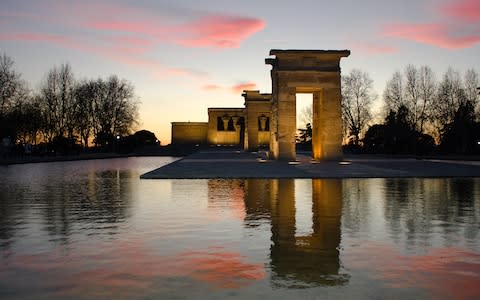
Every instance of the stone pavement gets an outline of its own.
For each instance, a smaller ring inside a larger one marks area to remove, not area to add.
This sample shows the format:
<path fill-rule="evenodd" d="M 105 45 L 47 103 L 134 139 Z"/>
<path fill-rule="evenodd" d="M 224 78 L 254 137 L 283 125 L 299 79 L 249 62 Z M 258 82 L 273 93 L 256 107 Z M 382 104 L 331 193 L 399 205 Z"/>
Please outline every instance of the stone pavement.
<path fill-rule="evenodd" d="M 425 177 L 429 178 L 442 177 L 480 177 L 480 161 L 424 160 L 412 158 L 392 158 L 356 156 L 346 156 L 343 161 L 327 161 L 315 162 L 307 155 L 297 154 L 297 161 L 291 162 L 267 160 L 265 152 L 253 153 L 229 150 L 206 150 L 192 154 L 165 166 L 141 175 L 141 179 L 202 179 L 225 178 L 384 178 L 407 177 Z"/>

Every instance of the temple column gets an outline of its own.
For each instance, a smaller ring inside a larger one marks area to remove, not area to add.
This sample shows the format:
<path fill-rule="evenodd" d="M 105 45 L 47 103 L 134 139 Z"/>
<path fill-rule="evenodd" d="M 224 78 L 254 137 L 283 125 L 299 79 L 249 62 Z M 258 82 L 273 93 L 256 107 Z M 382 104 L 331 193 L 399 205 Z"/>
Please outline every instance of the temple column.
<path fill-rule="evenodd" d="M 228 124 L 230 120 L 230 117 L 228 116 L 224 116 L 222 117 L 223 127 L 226 132 L 228 129 Z"/>
<path fill-rule="evenodd" d="M 283 160 L 296 160 L 295 138 L 297 129 L 296 126 L 296 89 L 293 87 L 289 87 L 285 85 L 280 87 L 278 93 L 277 112 L 276 116 L 277 130 L 277 147 L 278 147 L 276 159 Z"/>
<path fill-rule="evenodd" d="M 341 146 L 342 142 L 342 131 L 341 100 L 341 95 L 340 88 L 330 88 L 326 89 L 322 89 L 322 91 L 313 93 L 313 113 L 312 136 L 312 151 L 313 159 L 318 160 L 324 159 L 331 160 L 341 159 L 342 155 L 342 150 Z"/>

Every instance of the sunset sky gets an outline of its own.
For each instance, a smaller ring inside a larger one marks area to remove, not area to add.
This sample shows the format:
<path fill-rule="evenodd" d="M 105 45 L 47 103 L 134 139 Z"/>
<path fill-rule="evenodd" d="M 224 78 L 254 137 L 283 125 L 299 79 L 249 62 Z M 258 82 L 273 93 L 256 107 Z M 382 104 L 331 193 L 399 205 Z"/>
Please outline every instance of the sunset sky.
<path fill-rule="evenodd" d="M 170 121 L 207 121 L 207 107 L 242 107 L 242 89 L 258 89 L 262 92 L 271 92 L 270 67 L 263 62 L 271 49 L 350 49 L 352 55 L 341 62 L 342 72 L 347 73 L 353 68 L 359 68 L 371 74 L 380 100 L 385 83 L 395 70 L 402 70 L 407 64 L 430 65 L 439 79 L 449 66 L 463 72 L 469 68 L 480 70 L 480 0 L 366 0 L 360 1 L 348 0 L 326 1 L 322 0 L 272 1 L 185 0 L 169 1 L 146 0 L 128 1 L 106 1 L 0 0 L 0 53 L 5 53 L 15 61 L 15 66 L 32 89 L 37 89 L 48 70 L 63 63 L 70 63 L 77 79 L 104 77 L 115 74 L 132 82 L 140 101 L 140 124 L 138 128 L 152 130 L 164 144 L 170 143 Z"/>

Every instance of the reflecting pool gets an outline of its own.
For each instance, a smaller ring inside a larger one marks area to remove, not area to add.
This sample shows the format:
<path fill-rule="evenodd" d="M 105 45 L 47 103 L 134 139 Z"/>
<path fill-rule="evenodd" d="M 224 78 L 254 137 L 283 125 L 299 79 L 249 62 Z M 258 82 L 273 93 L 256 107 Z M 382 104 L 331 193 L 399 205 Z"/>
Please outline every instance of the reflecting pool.
<path fill-rule="evenodd" d="M 155 157 L 30 164 L 0 167 L 0 299 L 311 299 L 402 299 L 407 298 L 460 299 L 480 299 L 480 178 L 425 179 L 233 180 L 139 180 L 140 174 L 170 162 L 173 158 Z"/>

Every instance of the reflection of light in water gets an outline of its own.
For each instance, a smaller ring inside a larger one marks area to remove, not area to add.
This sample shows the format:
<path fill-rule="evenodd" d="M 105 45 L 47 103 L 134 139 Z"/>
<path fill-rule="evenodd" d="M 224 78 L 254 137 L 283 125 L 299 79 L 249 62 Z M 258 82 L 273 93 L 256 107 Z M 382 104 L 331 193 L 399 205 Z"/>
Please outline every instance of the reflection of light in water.
<path fill-rule="evenodd" d="M 394 298 L 440 298 L 479 299 L 480 256 L 478 252 L 480 181 L 476 178 L 426 179 L 397 178 L 383 179 L 309 180 L 225 180 L 213 188 L 223 192 L 210 192 L 208 180 L 139 180 L 138 174 L 152 169 L 156 161 L 144 158 L 53 164 L 34 164 L 8 167 L 8 173 L 0 173 L 0 201 L 1 205 L 0 230 L 0 283 L 6 284 L 10 298 L 106 298 L 110 299 L 153 298 L 256 298 L 259 287 L 265 297 L 312 299 L 316 297 L 369 299 L 379 290 Z M 209 196 L 221 198 L 209 201 Z"/>
<path fill-rule="evenodd" d="M 305 235 L 309 235 L 313 233 L 313 227 L 312 200 L 312 193 L 311 180 L 307 179 L 302 180 L 295 180 L 295 236 L 298 237 Z M 298 239 L 297 243 L 301 241 Z"/>
<path fill-rule="evenodd" d="M 419 288 L 426 289 L 433 299 L 477 299 L 480 294 L 480 285 L 478 284 L 480 276 L 480 254 L 472 252 L 466 249 L 457 247 L 444 247 L 432 249 L 423 255 L 406 255 L 399 250 L 396 245 L 386 242 L 360 241 L 343 255 L 343 261 L 353 270 L 357 269 L 372 272 L 376 280 L 384 280 L 390 288 L 401 289 L 410 289 Z"/>
<path fill-rule="evenodd" d="M 81 295 L 87 298 L 126 299 L 134 298 L 154 285 L 163 282 L 167 285 L 177 280 L 187 283 L 196 283 L 205 284 L 210 289 L 214 291 L 225 289 L 237 289 L 247 286 L 264 279 L 265 275 L 264 265 L 260 263 L 251 263 L 248 258 L 233 250 L 218 246 L 205 248 L 195 247 L 187 251 L 170 254 L 164 254 L 151 248 L 141 240 L 137 240 L 134 235 L 127 237 L 129 241 L 117 240 L 101 243 L 91 243 L 87 241 L 77 244 L 75 249 L 66 258 L 58 257 L 55 252 L 46 252 L 33 255 L 15 255 L 10 262 L 9 267 L 24 270 L 30 274 L 47 274 L 35 280 L 27 295 L 34 294 L 35 289 L 39 284 L 55 292 L 44 298 L 61 299 L 76 298 Z M 4 274 L 0 273 L 0 282 L 8 282 L 16 284 L 20 279 L 5 278 Z M 96 264 L 85 264 L 85 259 L 96 257 L 102 263 Z M 25 297 L 34 299 L 36 297 Z"/>
<path fill-rule="evenodd" d="M 270 189 L 272 244 L 270 253 L 273 285 L 281 287 L 295 288 L 328 285 L 342 285 L 348 282 L 349 276 L 341 273 L 340 266 L 339 252 L 341 229 L 342 193 L 342 180 L 322 180 L 318 179 L 303 181 L 288 179 L 270 180 Z M 301 229 L 296 209 L 305 209 L 301 206 L 310 206 L 311 217 L 307 216 L 304 221 L 311 226 L 309 231 Z M 298 194 L 295 189 L 303 183 L 308 183 L 311 187 L 302 187 Z M 311 205 L 307 205 L 307 200 Z"/>
<path fill-rule="evenodd" d="M 339 164 L 342 165 L 349 165 L 352 163 L 349 161 L 340 161 Z"/>

